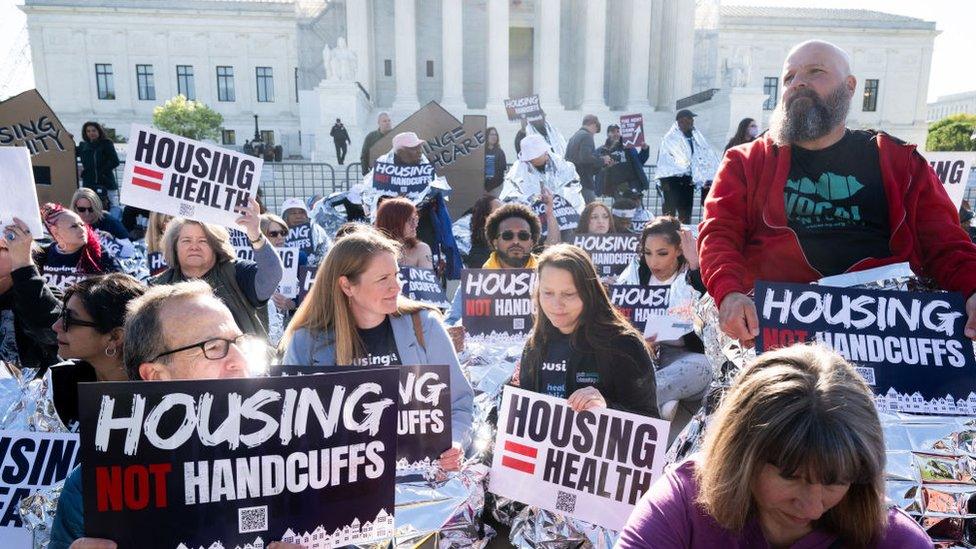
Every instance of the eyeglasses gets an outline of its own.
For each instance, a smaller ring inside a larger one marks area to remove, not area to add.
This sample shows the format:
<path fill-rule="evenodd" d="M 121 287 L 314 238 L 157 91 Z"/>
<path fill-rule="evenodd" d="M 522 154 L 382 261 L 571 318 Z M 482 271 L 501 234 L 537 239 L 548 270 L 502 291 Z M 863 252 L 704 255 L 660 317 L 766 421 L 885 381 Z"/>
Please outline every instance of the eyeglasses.
<path fill-rule="evenodd" d="M 91 207 L 84 207 L 76 206 L 75 209 L 78 213 L 93 213 L 95 208 Z"/>
<path fill-rule="evenodd" d="M 202 350 L 205 357 L 210 360 L 219 360 L 225 358 L 229 352 L 230 345 L 233 344 L 240 348 L 248 342 L 251 338 L 246 334 L 242 334 L 232 339 L 224 338 L 212 338 L 182 347 L 161 353 L 147 362 L 155 362 L 161 357 L 192 349 L 199 348 Z"/>
<path fill-rule="evenodd" d="M 288 231 L 268 231 L 265 233 L 267 237 L 272 238 L 286 237 L 288 233 Z"/>
<path fill-rule="evenodd" d="M 531 233 L 528 231 L 518 231 L 517 233 L 509 230 L 510 231 L 505 231 L 500 234 L 500 238 L 505 241 L 511 241 L 517 237 L 521 241 L 530 241 L 532 237 Z"/>
<path fill-rule="evenodd" d="M 75 317 L 73 312 L 66 306 L 64 306 L 59 316 L 64 331 L 69 331 L 74 326 L 92 327 L 96 329 L 100 325 L 94 322 L 81 320 Z"/>

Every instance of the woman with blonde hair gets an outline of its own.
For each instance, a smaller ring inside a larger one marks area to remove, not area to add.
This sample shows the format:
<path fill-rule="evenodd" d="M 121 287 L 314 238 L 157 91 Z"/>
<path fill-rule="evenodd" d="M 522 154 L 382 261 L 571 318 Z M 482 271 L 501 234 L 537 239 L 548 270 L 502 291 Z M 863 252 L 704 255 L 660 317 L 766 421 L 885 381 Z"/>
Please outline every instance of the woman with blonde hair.
<path fill-rule="evenodd" d="M 129 233 L 120 221 L 111 215 L 104 211 L 102 202 L 94 190 L 84 187 L 78 189 L 74 194 L 71 201 L 71 209 L 77 213 L 83 221 L 94 229 L 106 232 L 118 240 L 129 240 Z"/>
<path fill-rule="evenodd" d="M 708 547 L 899 548 L 932 548 L 932 541 L 910 517 L 885 503 L 885 443 L 871 391 L 853 367 L 834 351 L 818 346 L 798 345 L 762 354 L 739 374 L 708 426 L 701 454 L 669 468 L 643 497 L 634 510 L 616 546 L 623 549 Z"/>
<path fill-rule="evenodd" d="M 373 230 L 362 230 L 344 236 L 335 243 L 318 269 L 311 292 L 298 308 L 282 339 L 284 354 L 281 364 L 315 367 L 333 367 L 337 365 L 374 366 L 422 365 L 450 365 L 451 417 L 453 446 L 441 455 L 440 464 L 446 470 L 458 470 L 464 447 L 470 438 L 473 392 L 462 372 L 450 338 L 437 312 L 432 308 L 404 297 L 400 292 L 398 259 L 400 251 L 398 243 Z"/>
<path fill-rule="evenodd" d="M 148 253 L 163 253 L 162 241 L 167 225 L 173 216 L 156 212 L 150 212 L 149 219 L 145 238 L 146 248 Z"/>

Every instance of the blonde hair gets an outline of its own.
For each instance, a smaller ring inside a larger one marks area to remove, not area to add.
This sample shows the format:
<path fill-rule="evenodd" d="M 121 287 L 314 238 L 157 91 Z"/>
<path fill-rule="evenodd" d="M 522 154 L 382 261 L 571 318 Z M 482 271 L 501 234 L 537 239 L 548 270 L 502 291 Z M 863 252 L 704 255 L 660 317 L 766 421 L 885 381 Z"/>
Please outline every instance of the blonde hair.
<path fill-rule="evenodd" d="M 748 519 L 756 511 L 751 486 L 766 463 L 779 468 L 782 475 L 805 477 L 808 481 L 824 484 L 851 483 L 845 497 L 814 523 L 816 527 L 837 535 L 847 547 L 866 547 L 878 538 L 885 524 L 885 496 L 883 474 L 886 459 L 883 434 L 871 391 L 854 368 L 833 350 L 813 345 L 796 345 L 765 353 L 740 373 L 721 403 L 705 434 L 701 465 L 695 473 L 699 484 L 698 502 L 721 526 L 739 533 Z"/>
<path fill-rule="evenodd" d="M 76 202 L 81 198 L 87 199 L 91 204 L 96 221 L 100 220 L 104 217 L 105 213 L 102 201 L 98 196 L 95 191 L 89 188 L 82 187 L 74 192 L 71 200 L 70 209 L 76 213 L 78 213 L 76 209 Z"/>
<path fill-rule="evenodd" d="M 177 245 L 182 228 L 187 225 L 196 225 L 201 227 L 214 254 L 216 264 L 236 259 L 236 253 L 230 242 L 229 232 L 223 227 L 184 218 L 177 217 L 168 221 L 162 240 L 162 250 L 165 262 L 170 266 L 175 268 L 180 266 L 177 251 Z"/>
<path fill-rule="evenodd" d="M 345 277 L 354 285 L 375 256 L 386 252 L 398 258 L 400 251 L 400 244 L 373 230 L 362 230 L 350 234 L 336 241 L 319 267 L 309 294 L 296 311 L 282 338 L 281 347 L 286 348 L 297 329 L 304 328 L 311 334 L 332 332 L 332 342 L 335 346 L 336 365 L 351 365 L 354 358 L 362 357 L 366 351 L 359 335 L 348 298 L 340 286 L 340 278 Z M 413 314 L 423 310 L 434 310 L 433 308 L 399 295 L 395 316 Z"/>
<path fill-rule="evenodd" d="M 162 240 L 168 222 L 172 219 L 172 216 L 157 212 L 150 212 L 145 238 L 146 246 L 149 253 L 163 252 Z"/>
<path fill-rule="evenodd" d="M 265 213 L 260 216 L 260 231 L 266 235 L 272 223 L 279 225 L 284 228 L 287 233 L 289 231 L 289 227 L 285 221 L 278 215 L 270 213 Z"/>

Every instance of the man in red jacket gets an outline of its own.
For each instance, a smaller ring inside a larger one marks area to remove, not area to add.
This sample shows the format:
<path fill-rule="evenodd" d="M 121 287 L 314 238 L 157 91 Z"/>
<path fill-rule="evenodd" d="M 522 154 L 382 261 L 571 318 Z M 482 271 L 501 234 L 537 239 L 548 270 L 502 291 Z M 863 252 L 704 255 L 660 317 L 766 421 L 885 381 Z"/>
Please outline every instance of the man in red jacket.
<path fill-rule="evenodd" d="M 783 66 L 781 99 L 773 112 L 768 133 L 751 143 L 732 148 L 726 153 L 707 200 L 698 240 L 702 279 L 719 307 L 721 328 L 727 335 L 748 342 L 759 333 L 755 304 L 748 295 L 756 280 L 808 283 L 823 277 L 908 261 L 915 273 L 933 278 L 944 289 L 961 293 L 967 298 L 965 335 L 976 339 L 976 247 L 960 226 L 956 210 L 928 162 L 911 146 L 881 132 L 846 129 L 846 116 L 858 82 L 850 72 L 849 56 L 834 44 L 812 40 L 793 47 Z"/>

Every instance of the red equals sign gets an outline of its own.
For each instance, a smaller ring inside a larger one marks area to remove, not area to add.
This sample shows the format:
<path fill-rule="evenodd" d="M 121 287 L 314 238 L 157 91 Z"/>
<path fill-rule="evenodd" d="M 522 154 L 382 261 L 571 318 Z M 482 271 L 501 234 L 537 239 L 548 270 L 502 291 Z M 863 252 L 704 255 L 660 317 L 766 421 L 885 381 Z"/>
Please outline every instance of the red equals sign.
<path fill-rule="evenodd" d="M 504 445 L 504 452 L 502 458 L 502 465 L 514 469 L 530 474 L 534 474 L 535 466 L 535 459 L 538 453 L 537 449 L 526 445 L 511 441 L 506 441 Z M 527 458 L 533 461 L 526 461 Z M 509 454 L 516 454 L 514 456 Z"/>
<path fill-rule="evenodd" d="M 160 191 L 162 187 L 162 184 L 164 173 L 139 166 L 134 166 L 134 174 L 132 180 L 134 185 L 156 191 Z"/>

